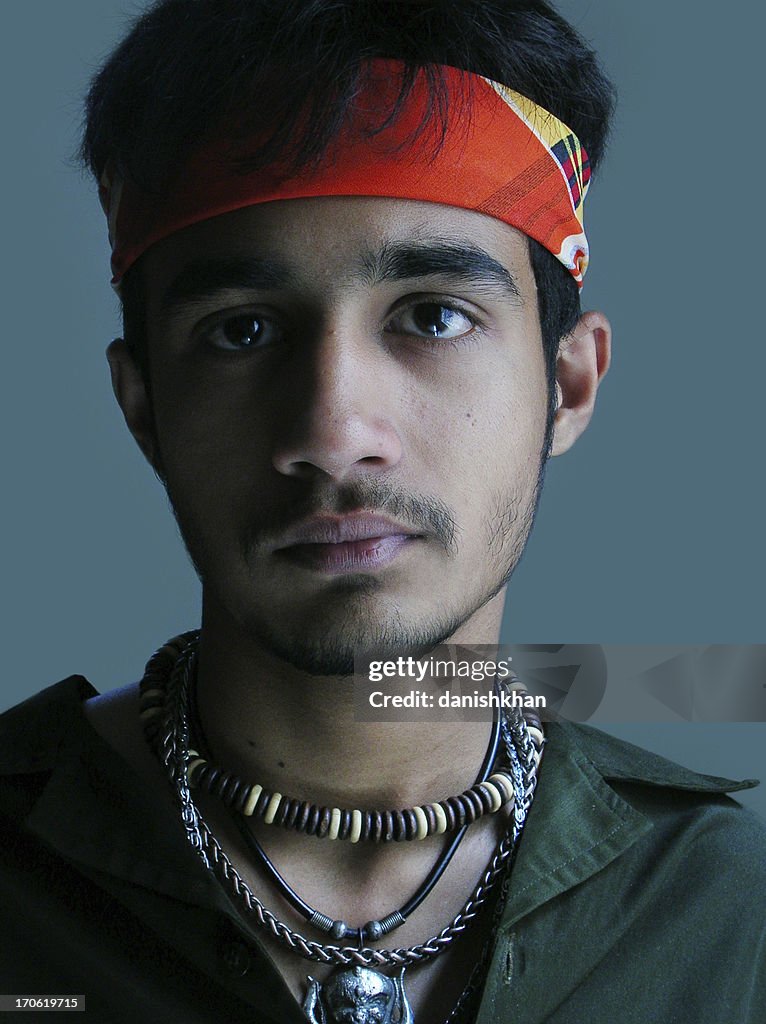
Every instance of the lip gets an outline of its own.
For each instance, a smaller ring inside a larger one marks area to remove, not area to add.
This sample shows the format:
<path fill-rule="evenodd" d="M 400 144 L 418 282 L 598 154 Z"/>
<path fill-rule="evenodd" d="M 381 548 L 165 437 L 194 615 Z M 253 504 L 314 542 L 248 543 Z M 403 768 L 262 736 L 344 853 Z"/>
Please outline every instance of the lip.
<path fill-rule="evenodd" d="M 304 521 L 289 531 L 274 553 L 282 557 L 316 571 L 333 574 L 375 570 L 390 564 L 408 547 L 423 536 L 410 528 L 379 514 L 362 512 L 339 516 L 318 516 Z"/>

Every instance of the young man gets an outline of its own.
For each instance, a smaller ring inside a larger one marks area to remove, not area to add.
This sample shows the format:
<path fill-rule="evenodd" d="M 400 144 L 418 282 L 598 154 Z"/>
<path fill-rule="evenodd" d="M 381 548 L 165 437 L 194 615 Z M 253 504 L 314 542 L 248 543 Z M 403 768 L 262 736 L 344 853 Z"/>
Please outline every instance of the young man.
<path fill-rule="evenodd" d="M 546 459 L 567 450 L 587 426 L 609 358 L 609 325 L 601 313 L 580 313 L 579 289 L 587 264 L 582 204 L 607 135 L 612 92 L 582 40 L 544 2 L 362 3 L 349 0 L 165 0 L 150 9 L 96 77 L 90 96 L 83 154 L 101 184 L 126 335 L 108 348 L 114 388 L 129 428 L 165 487 L 204 588 L 201 630 L 163 648 L 138 686 L 100 697 L 79 677 L 68 680 L 3 717 L 2 810 L 12 840 L 3 853 L 2 894 L 15 940 L 2 951 L 5 991 L 82 994 L 95 1021 L 316 1021 L 757 1021 L 763 1002 L 763 830 L 724 794 L 743 785 L 692 773 L 589 730 L 551 723 L 543 735 L 534 716 L 510 715 L 504 730 L 473 721 L 362 722 L 354 713 L 354 653 L 373 647 L 388 657 L 428 653 L 438 644 L 496 644 L 506 586 L 531 529 Z"/>

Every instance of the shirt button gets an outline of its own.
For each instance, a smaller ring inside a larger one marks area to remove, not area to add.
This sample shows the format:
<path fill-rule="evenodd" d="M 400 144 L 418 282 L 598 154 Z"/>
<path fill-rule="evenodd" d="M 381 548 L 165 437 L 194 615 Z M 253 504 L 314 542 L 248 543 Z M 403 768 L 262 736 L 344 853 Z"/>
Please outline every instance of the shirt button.
<path fill-rule="evenodd" d="M 242 977 L 249 971 L 251 964 L 251 958 L 247 947 L 244 943 L 237 941 L 232 941 L 225 944 L 221 951 L 221 960 L 223 967 L 231 976 Z"/>

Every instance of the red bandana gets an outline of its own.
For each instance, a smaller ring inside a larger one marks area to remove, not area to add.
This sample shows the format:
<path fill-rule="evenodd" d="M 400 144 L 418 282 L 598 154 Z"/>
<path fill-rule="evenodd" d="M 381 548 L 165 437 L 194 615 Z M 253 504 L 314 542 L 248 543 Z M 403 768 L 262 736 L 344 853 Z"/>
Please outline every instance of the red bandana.
<path fill-rule="evenodd" d="M 217 141 L 197 149 L 168 195 L 150 195 L 131 182 L 106 173 L 99 192 L 109 222 L 114 285 L 150 246 L 187 226 L 234 210 L 266 202 L 318 196 L 373 196 L 427 201 L 473 210 L 498 219 L 542 243 L 569 271 L 581 287 L 588 260 L 588 245 L 583 229 L 583 203 L 590 177 L 588 158 L 573 132 L 548 112 L 514 91 L 490 80 L 449 67 L 443 68 L 448 95 L 463 98 L 470 83 L 470 116 L 464 115 L 462 102 L 449 103 L 445 137 L 441 147 L 409 144 L 428 107 L 429 97 L 426 75 L 421 71 L 396 123 L 379 130 L 380 111 L 392 107 L 400 89 L 402 64 L 396 60 L 374 60 L 367 86 L 356 99 L 354 113 L 317 167 L 292 176 L 275 166 L 244 174 L 234 164 L 231 144 Z"/>

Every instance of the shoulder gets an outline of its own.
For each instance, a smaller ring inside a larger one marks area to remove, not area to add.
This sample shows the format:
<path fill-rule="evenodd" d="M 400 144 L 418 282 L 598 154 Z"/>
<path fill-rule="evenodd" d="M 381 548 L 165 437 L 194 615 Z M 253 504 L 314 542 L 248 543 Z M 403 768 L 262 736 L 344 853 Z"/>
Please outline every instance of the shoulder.
<path fill-rule="evenodd" d="M 637 851 L 652 858 L 655 870 L 682 881 L 684 887 L 718 888 L 739 902 L 742 894 L 734 891 L 735 887 L 754 888 L 753 898 L 760 902 L 766 915 L 766 822 L 729 795 L 759 785 L 755 779 L 736 780 L 697 772 L 591 727 L 561 722 L 556 728 L 593 768 L 615 794 L 650 823 Z"/>
<path fill-rule="evenodd" d="M 0 715 L 0 775 L 20 774 L 50 769 L 55 762 L 60 743 L 84 724 L 83 704 L 97 692 L 83 676 L 73 675 L 49 687 Z"/>
<path fill-rule="evenodd" d="M 727 793 L 752 788 L 760 783 L 755 779 L 738 780 L 697 772 L 664 757 L 590 726 L 564 721 L 548 726 L 569 745 L 577 748 L 599 771 L 607 779 L 615 781 L 634 782 L 646 785 L 700 793 Z"/>
<path fill-rule="evenodd" d="M 503 925 L 508 950 L 523 965 L 515 979 L 515 996 L 502 995 L 503 1003 L 518 1013 L 527 1012 L 530 1000 L 541 1009 L 536 1019 L 567 1024 L 571 1021 L 693 1021 L 704 1024 L 720 1021 L 761 1022 L 764 991 L 764 950 L 766 946 L 766 825 L 728 794 L 753 784 L 701 774 L 589 727 L 559 721 L 548 726 L 539 784 L 521 843 Z M 565 970 L 550 957 L 540 959 L 540 949 L 569 950 Z"/>
<path fill-rule="evenodd" d="M 110 767 L 115 778 L 123 775 L 128 768 L 153 785 L 163 776 L 146 745 L 138 714 L 138 686 L 133 684 L 100 695 L 84 677 L 75 675 L 64 679 L 0 715 L 0 814 L 14 818 L 29 812 L 49 780 L 58 780 L 71 789 L 75 779 L 86 786 L 88 773 L 102 772 Z"/>

